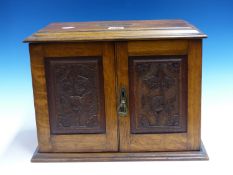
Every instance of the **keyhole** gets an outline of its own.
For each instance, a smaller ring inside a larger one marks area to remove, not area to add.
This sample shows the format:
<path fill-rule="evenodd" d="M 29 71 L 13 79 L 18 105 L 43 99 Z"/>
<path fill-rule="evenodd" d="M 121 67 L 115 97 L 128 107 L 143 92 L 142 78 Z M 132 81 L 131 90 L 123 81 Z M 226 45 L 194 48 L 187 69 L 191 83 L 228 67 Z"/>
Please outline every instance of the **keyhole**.
<path fill-rule="evenodd" d="M 121 95 L 123 99 L 125 96 L 125 90 L 123 88 L 122 93 L 122 95 Z"/>
<path fill-rule="evenodd" d="M 127 106 L 127 97 L 125 88 L 122 88 L 120 92 L 120 100 L 119 104 L 118 111 L 119 116 L 126 116 L 128 111 Z"/>
<path fill-rule="evenodd" d="M 126 97 L 126 92 L 125 88 L 122 88 L 121 93 L 121 99 L 125 99 Z"/>

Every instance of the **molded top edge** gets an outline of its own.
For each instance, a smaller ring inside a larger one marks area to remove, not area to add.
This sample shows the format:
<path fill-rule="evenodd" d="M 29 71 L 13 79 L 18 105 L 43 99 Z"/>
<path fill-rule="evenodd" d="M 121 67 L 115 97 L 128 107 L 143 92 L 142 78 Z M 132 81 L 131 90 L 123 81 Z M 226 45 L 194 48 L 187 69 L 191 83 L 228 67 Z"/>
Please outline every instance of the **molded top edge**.
<path fill-rule="evenodd" d="M 28 37 L 23 42 L 47 42 L 84 41 L 106 41 L 129 40 L 143 40 L 156 39 L 189 38 L 206 38 L 207 36 L 194 26 L 185 21 L 181 20 L 137 20 L 133 21 L 108 21 L 86 22 L 74 22 L 56 23 L 52 23 Z"/>

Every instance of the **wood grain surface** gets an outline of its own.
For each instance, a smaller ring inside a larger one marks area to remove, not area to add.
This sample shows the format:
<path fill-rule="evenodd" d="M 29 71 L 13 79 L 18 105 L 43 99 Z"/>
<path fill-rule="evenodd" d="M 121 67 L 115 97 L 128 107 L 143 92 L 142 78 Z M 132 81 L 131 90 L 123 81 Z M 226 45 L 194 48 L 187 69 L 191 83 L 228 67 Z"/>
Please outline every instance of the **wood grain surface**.
<path fill-rule="evenodd" d="M 202 143 L 200 151 L 187 151 L 165 152 L 140 152 L 124 153 L 120 152 L 110 153 L 42 153 L 38 152 L 38 148 L 35 152 L 31 160 L 33 162 L 96 162 L 117 161 L 181 161 L 198 160 L 196 161 L 203 160 L 209 160 L 209 158 L 203 144 Z"/>
<path fill-rule="evenodd" d="M 67 43 L 65 44 L 30 44 L 31 67 L 32 71 L 33 87 L 35 104 L 36 118 L 38 133 L 39 151 L 44 152 L 93 152 L 114 151 L 118 151 L 117 128 L 117 117 L 115 108 L 116 104 L 115 93 L 115 78 L 114 55 L 114 43 Z M 106 123 L 106 133 L 100 134 L 72 134 L 58 135 L 50 133 L 50 127 L 48 101 L 45 73 L 45 58 L 47 57 L 57 59 L 61 58 L 63 61 L 64 57 L 69 58 L 73 56 L 103 56 L 103 71 L 102 73 L 104 77 L 104 98 L 105 103 L 100 105 L 105 105 Z"/>
<path fill-rule="evenodd" d="M 208 156 L 201 142 L 201 90 L 202 68 L 202 39 L 208 37 L 195 27 L 183 20 L 145 20 L 143 21 L 112 21 L 65 23 L 53 23 L 25 39 L 25 42 L 29 42 L 31 67 L 38 140 L 38 147 L 32 159 L 33 162 L 98 161 L 165 160 L 207 160 Z M 119 112 L 121 88 L 126 89 L 126 105 L 128 112 L 122 117 Z M 87 90 L 92 91 L 87 98 L 83 98 L 82 114 L 77 113 L 81 97 Z M 94 115 L 99 121 L 90 125 L 85 122 Z M 65 121 L 60 122 L 59 114 L 64 114 L 63 118 Z M 146 116 L 141 122 L 141 113 Z M 73 115 L 73 118 L 67 118 L 68 114 Z M 138 71 L 138 65 L 143 67 Z M 67 100 L 62 102 L 60 97 Z M 70 70 L 64 72 L 65 67 Z M 72 93 L 68 88 L 72 86 Z M 145 118 L 149 119 L 145 125 Z M 83 131 L 84 126 L 89 129 Z M 146 69 L 149 63 L 150 68 Z M 75 120 L 81 117 L 80 121 Z M 67 74 L 71 74 L 67 79 Z"/>
<path fill-rule="evenodd" d="M 169 151 L 200 150 L 200 106 L 201 68 L 201 40 L 190 40 L 188 41 L 177 41 L 177 43 L 173 42 L 172 45 L 165 46 L 164 43 L 166 41 L 140 41 L 141 49 L 140 47 L 141 55 L 134 46 L 138 47 L 138 40 L 135 44 L 132 40 L 129 43 L 125 42 L 119 42 L 116 44 L 117 60 L 118 92 L 122 86 L 126 87 L 128 95 L 130 93 L 129 88 L 128 63 L 128 59 L 129 55 L 132 56 L 157 55 L 165 55 L 169 49 L 168 55 L 188 55 L 187 59 L 188 65 L 188 99 L 187 112 L 188 110 L 187 118 L 188 124 L 187 132 L 181 133 L 172 133 L 150 134 L 135 134 L 131 133 L 130 124 L 130 116 L 122 117 L 119 118 L 120 142 L 120 151 L 124 152 L 145 151 Z M 153 47 L 156 45 L 161 47 Z M 135 110 L 131 108 L 130 110 Z"/>
<path fill-rule="evenodd" d="M 140 21 L 102 21 L 92 22 L 54 23 L 50 24 L 46 27 L 30 36 L 23 41 L 28 42 L 49 42 L 86 41 L 109 41 L 113 40 L 117 41 L 122 40 L 145 40 L 181 38 L 203 38 L 208 37 L 195 27 L 187 22 L 182 20 L 142 20 Z"/>

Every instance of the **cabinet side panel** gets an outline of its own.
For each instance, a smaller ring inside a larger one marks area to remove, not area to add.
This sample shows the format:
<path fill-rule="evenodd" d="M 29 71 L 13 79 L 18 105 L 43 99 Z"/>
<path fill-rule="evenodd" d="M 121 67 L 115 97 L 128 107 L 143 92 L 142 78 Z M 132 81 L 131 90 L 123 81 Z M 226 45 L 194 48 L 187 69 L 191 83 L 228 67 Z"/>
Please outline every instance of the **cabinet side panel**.
<path fill-rule="evenodd" d="M 49 122 L 48 111 L 47 95 L 46 84 L 44 68 L 44 60 L 43 51 L 44 53 L 43 45 L 39 44 L 31 44 L 29 45 L 30 51 L 30 58 L 31 66 L 32 82 L 33 86 L 34 102 L 35 112 L 36 118 L 37 132 L 39 151 L 42 152 L 48 152 L 52 150 L 52 146 L 50 138 Z"/>
<path fill-rule="evenodd" d="M 191 40 L 189 41 L 188 62 L 188 117 L 189 115 L 188 122 L 188 140 L 187 147 L 191 150 L 200 150 L 201 142 L 201 90 L 202 68 L 202 40 Z"/>

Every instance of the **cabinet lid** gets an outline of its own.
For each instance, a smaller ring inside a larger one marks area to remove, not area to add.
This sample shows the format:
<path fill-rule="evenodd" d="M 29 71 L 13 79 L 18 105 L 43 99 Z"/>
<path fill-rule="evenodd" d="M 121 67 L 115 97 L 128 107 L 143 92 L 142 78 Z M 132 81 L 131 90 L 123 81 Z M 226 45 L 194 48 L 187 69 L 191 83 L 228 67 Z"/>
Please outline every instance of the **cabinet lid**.
<path fill-rule="evenodd" d="M 40 42 L 81 41 L 102 41 L 137 40 L 164 39 L 171 38 L 203 38 L 208 37 L 198 29 L 192 25 L 185 21 L 181 20 L 140 20 L 138 21 L 110 21 L 88 22 L 74 22 L 56 23 L 52 23 L 30 36 L 25 39 L 24 42 Z"/>

